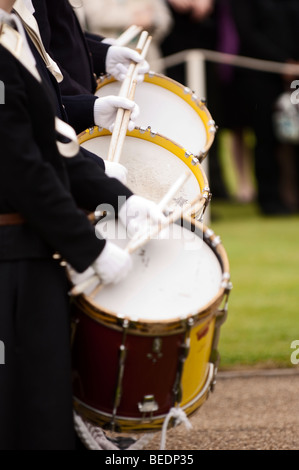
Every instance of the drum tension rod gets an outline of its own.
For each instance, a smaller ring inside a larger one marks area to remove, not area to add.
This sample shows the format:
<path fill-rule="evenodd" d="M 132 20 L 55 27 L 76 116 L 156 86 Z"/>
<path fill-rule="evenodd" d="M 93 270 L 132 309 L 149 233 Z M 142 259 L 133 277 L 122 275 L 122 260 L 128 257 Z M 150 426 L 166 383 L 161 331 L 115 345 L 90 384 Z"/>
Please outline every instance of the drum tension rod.
<path fill-rule="evenodd" d="M 188 318 L 186 325 L 185 335 L 184 342 L 180 348 L 180 353 L 178 361 L 178 365 L 176 377 L 175 382 L 173 387 L 174 401 L 176 406 L 178 406 L 182 399 L 182 378 L 184 366 L 185 361 L 189 353 L 190 347 L 190 337 L 191 329 L 194 323 L 193 318 Z"/>
<path fill-rule="evenodd" d="M 122 342 L 119 348 L 119 359 L 117 379 L 117 383 L 115 391 L 113 410 L 112 417 L 110 425 L 113 432 L 115 429 L 115 418 L 117 410 L 119 406 L 122 394 L 122 383 L 124 372 L 125 362 L 127 350 L 125 346 L 127 332 L 129 325 L 129 321 L 125 318 L 122 325 L 123 329 Z"/>

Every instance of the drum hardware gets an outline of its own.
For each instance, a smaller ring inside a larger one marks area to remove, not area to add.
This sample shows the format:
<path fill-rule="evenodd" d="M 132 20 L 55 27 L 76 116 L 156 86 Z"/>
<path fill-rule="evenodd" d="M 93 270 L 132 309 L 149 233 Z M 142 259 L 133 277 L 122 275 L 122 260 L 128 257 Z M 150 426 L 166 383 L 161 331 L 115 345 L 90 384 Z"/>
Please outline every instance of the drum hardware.
<path fill-rule="evenodd" d="M 73 314 L 80 320 L 72 349 L 73 359 L 73 384 L 75 409 L 84 417 L 102 427 L 114 428 L 118 432 L 148 432 L 161 430 L 173 406 L 181 408 L 187 416 L 195 412 L 204 402 L 214 387 L 219 357 L 217 349 L 220 327 L 226 318 L 228 307 L 228 295 L 231 287 L 228 261 L 224 248 L 219 244 L 212 246 L 213 231 L 204 227 L 195 220 L 188 217 L 185 224 L 177 223 L 173 237 L 161 253 L 157 250 L 160 245 L 157 240 L 151 240 L 145 249 L 150 263 L 146 268 L 139 254 L 134 255 L 135 271 L 123 283 L 103 289 L 95 298 L 91 298 L 88 290 L 72 305 L 77 304 Z M 183 234 L 187 230 L 195 233 L 195 251 L 189 254 L 185 249 Z M 158 274 L 165 280 L 162 291 L 160 282 L 156 282 Z M 120 246 L 127 243 L 121 238 L 125 228 L 121 226 Z M 174 259 L 179 270 L 179 280 L 175 274 Z M 198 296 L 198 280 L 202 285 Z M 191 302 L 186 309 L 189 296 Z M 184 272 L 188 273 L 187 280 Z"/>
<path fill-rule="evenodd" d="M 72 318 L 71 323 L 71 348 L 74 342 L 76 332 L 78 324 L 79 324 L 79 319 L 75 317 L 76 318 Z"/>
<path fill-rule="evenodd" d="M 181 402 L 182 398 L 182 379 L 185 361 L 189 353 L 190 349 L 190 337 L 191 329 L 194 324 L 193 318 L 188 318 L 187 322 L 185 322 L 185 333 L 184 342 L 181 346 L 180 351 L 178 362 L 178 367 L 175 382 L 173 387 L 174 401 L 178 406 Z"/>
<path fill-rule="evenodd" d="M 115 395 L 111 422 L 110 424 L 113 431 L 115 430 L 115 418 L 120 402 L 122 395 L 122 383 L 124 372 L 125 362 L 127 350 L 125 345 L 127 333 L 127 330 L 129 326 L 129 322 L 126 318 L 123 322 L 122 327 L 123 329 L 122 342 L 119 348 L 119 361 L 118 366 L 117 383 L 115 391 Z"/>
<path fill-rule="evenodd" d="M 201 211 L 198 215 L 195 214 L 193 215 L 195 219 L 196 220 L 201 223 L 203 223 L 203 218 L 206 210 L 211 200 L 212 196 L 211 192 L 210 194 L 210 189 L 207 187 L 205 187 L 202 196 L 202 198 L 205 200 Z"/>
<path fill-rule="evenodd" d="M 138 403 L 138 408 L 142 415 L 141 421 L 143 422 L 147 421 L 152 418 L 154 412 L 158 411 L 159 407 L 157 401 L 156 403 L 154 395 L 145 395 L 142 403 Z M 149 415 L 148 417 L 145 415 Z"/>
<path fill-rule="evenodd" d="M 148 129 L 150 132 L 151 137 L 156 137 L 157 133 L 157 132 L 152 130 L 151 126 L 148 126 Z"/>
<path fill-rule="evenodd" d="M 153 343 L 152 349 L 152 353 L 149 353 L 147 354 L 147 358 L 152 360 L 153 363 L 156 363 L 159 358 L 163 357 L 163 355 L 161 351 L 162 347 L 162 339 L 157 337 L 158 338 L 154 338 Z"/>
<path fill-rule="evenodd" d="M 213 247 L 217 247 L 220 243 L 221 245 L 221 240 L 219 236 L 216 236 L 216 238 L 215 236 L 211 242 Z"/>
<path fill-rule="evenodd" d="M 216 318 L 214 334 L 210 359 L 215 366 L 215 377 L 212 383 L 211 391 L 215 391 L 214 390 L 216 383 L 216 376 L 220 360 L 220 356 L 217 350 L 220 336 L 220 329 L 224 322 L 226 321 L 228 313 L 228 302 L 230 293 L 232 288 L 232 284 L 230 281 L 230 277 L 229 273 L 223 273 L 223 280 L 221 285 L 225 290 L 223 301 L 223 307 L 218 309 L 216 313 Z"/>

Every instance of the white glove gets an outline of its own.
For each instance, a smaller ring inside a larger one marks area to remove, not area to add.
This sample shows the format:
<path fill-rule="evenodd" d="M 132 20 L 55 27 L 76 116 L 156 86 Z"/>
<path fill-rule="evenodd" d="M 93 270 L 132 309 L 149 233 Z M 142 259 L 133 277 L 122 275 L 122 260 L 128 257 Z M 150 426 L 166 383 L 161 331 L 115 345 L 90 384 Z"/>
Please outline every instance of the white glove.
<path fill-rule="evenodd" d="M 161 210 L 156 203 L 152 201 L 142 197 L 135 195 L 129 197 L 123 205 L 120 210 L 118 216 L 122 224 L 126 227 L 129 238 L 133 238 L 136 233 L 145 230 L 152 225 L 156 225 L 165 223 L 166 218 Z"/>
<path fill-rule="evenodd" d="M 133 263 L 130 254 L 113 243 L 107 240 L 104 248 L 99 256 L 92 265 L 93 268 L 100 278 L 103 284 L 113 283 L 117 283 L 121 280 L 126 277 L 129 272 L 132 268 Z"/>
<path fill-rule="evenodd" d="M 128 109 L 131 110 L 130 121 L 129 119 L 128 130 L 131 131 L 135 128 L 135 121 L 139 114 L 139 106 L 133 101 L 123 97 L 117 96 L 110 96 L 96 98 L 94 105 L 94 121 L 96 125 L 103 128 L 108 129 L 112 132 L 114 125 L 118 108 Z"/>
<path fill-rule="evenodd" d="M 117 43 L 117 40 L 118 39 L 109 37 L 105 38 L 100 42 L 103 44 L 113 45 Z"/>
<path fill-rule="evenodd" d="M 106 72 L 112 75 L 116 80 L 121 81 L 125 79 L 128 69 L 132 61 L 139 64 L 138 69 L 137 82 L 140 82 L 144 80 L 144 75 L 150 71 L 150 67 L 147 61 L 141 57 L 141 55 L 136 51 L 130 48 L 122 46 L 111 46 L 108 50 L 106 57 L 106 62 L 105 64 Z"/>
<path fill-rule="evenodd" d="M 105 167 L 105 172 L 107 176 L 116 178 L 122 183 L 126 186 L 127 181 L 127 177 L 128 171 L 124 166 L 117 162 L 109 161 L 105 160 L 107 161 L 104 161 Z"/>

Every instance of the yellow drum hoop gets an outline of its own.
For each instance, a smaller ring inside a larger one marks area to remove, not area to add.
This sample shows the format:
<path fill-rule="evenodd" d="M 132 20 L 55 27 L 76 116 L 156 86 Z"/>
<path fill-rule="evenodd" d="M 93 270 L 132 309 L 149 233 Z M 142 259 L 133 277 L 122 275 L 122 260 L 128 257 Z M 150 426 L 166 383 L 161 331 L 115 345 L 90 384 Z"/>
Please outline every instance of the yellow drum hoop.
<path fill-rule="evenodd" d="M 202 166 L 199 162 L 198 159 L 191 154 L 185 149 L 171 140 L 157 133 L 152 133 L 150 128 L 144 130 L 138 127 L 137 127 L 132 131 L 127 131 L 126 136 L 137 138 L 153 143 L 167 150 L 180 159 L 183 163 L 187 165 L 195 177 L 199 185 L 202 196 L 209 200 L 210 194 L 210 190 L 208 180 Z M 98 126 L 94 126 L 80 133 L 78 137 L 79 144 L 81 145 L 90 140 L 99 137 L 112 135 L 110 131 L 104 128 L 99 128 Z"/>
<path fill-rule="evenodd" d="M 200 155 L 196 155 L 200 162 L 204 160 L 214 141 L 216 130 L 216 126 L 214 121 L 204 102 L 197 97 L 189 88 L 170 78 L 158 73 L 150 72 L 144 76 L 144 82 L 153 84 L 170 91 L 186 102 L 199 116 L 205 128 L 207 140 L 202 152 Z M 108 84 L 116 81 L 115 78 L 110 75 L 106 75 L 99 78 L 97 84 L 97 91 L 104 86 Z"/>
<path fill-rule="evenodd" d="M 167 414 L 155 416 L 143 421 L 141 418 L 133 418 L 131 417 L 127 418 L 117 415 L 113 418 L 115 423 L 121 432 L 149 432 L 161 430 Z M 216 374 L 213 363 L 208 363 L 203 387 L 197 395 L 189 402 L 180 407 L 186 414 L 188 416 L 192 415 L 207 399 Z M 103 427 L 111 422 L 111 414 L 93 408 L 87 405 L 75 397 L 73 399 L 75 410 L 85 418 L 96 425 Z"/>

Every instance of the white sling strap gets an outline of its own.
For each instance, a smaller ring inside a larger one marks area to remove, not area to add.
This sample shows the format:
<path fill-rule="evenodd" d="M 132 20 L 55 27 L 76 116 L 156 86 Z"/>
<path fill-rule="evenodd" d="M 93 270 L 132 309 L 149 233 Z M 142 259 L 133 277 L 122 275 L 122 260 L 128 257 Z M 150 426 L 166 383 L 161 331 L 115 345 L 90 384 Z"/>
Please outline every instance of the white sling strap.
<path fill-rule="evenodd" d="M 41 78 L 35 66 L 34 58 L 24 43 L 24 39 L 20 33 L 7 23 L 1 23 L 0 40 L 0 44 L 4 47 L 21 62 L 24 67 L 41 83 Z"/>
<path fill-rule="evenodd" d="M 41 56 L 45 63 L 49 71 L 53 74 L 59 84 L 63 80 L 63 76 L 57 64 L 49 55 L 46 51 L 42 41 L 38 24 L 35 18 L 27 8 L 23 1 L 24 0 L 16 0 L 13 7 L 14 11 L 18 14 L 21 19 L 24 26 L 27 32 Z"/>
<path fill-rule="evenodd" d="M 34 59 L 28 46 L 26 48 L 26 41 L 18 31 L 12 27 L 9 22 L 12 24 L 17 20 L 12 16 L 5 18 L 5 22 L 0 23 L 0 44 L 8 50 L 29 72 L 33 75 L 35 79 L 41 82 L 41 78 L 36 67 Z M 57 140 L 57 146 L 60 154 L 64 157 L 70 158 L 75 156 L 79 150 L 79 143 L 74 129 L 68 124 L 57 117 L 55 119 L 55 129 L 59 136 L 69 141 L 67 142 L 62 142 L 61 140 Z"/>
<path fill-rule="evenodd" d="M 57 117 L 55 119 L 55 127 L 58 134 L 63 137 L 68 139 L 70 141 L 66 143 L 60 142 L 62 141 L 57 140 L 57 146 L 60 154 L 65 157 L 68 158 L 74 157 L 79 151 L 79 145 L 77 137 L 75 132 L 73 128 L 65 122 Z"/>

